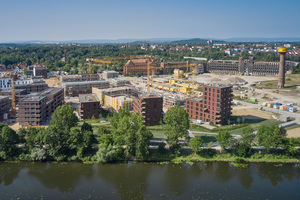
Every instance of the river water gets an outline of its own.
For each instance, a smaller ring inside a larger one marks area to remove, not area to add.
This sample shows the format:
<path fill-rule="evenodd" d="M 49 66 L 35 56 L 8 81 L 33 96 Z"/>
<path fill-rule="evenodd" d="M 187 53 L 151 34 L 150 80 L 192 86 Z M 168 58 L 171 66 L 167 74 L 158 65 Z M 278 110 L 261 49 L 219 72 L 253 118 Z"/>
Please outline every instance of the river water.
<path fill-rule="evenodd" d="M 258 163 L 250 164 L 247 169 L 240 169 L 227 162 L 219 162 L 195 163 L 194 165 L 184 164 L 165 164 L 143 163 L 111 164 L 96 164 L 66 163 L 64 164 L 20 162 L 22 163 L 8 163 L 0 162 L 0 199 L 102 199 L 202 199 L 283 199 L 287 200 L 296 199 L 300 199 L 300 165 L 296 164 L 285 164 L 279 165 L 272 163 Z"/>

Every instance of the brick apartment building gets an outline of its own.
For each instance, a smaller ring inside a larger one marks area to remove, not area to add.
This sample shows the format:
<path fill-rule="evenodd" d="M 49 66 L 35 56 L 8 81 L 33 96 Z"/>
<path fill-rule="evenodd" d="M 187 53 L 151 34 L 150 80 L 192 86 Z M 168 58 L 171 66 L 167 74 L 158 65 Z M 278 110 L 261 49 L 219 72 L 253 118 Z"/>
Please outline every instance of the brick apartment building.
<path fill-rule="evenodd" d="M 7 116 L 9 112 L 9 111 L 11 108 L 11 101 L 9 97 L 7 96 L 0 96 L 0 122 L 4 120 L 6 117 L 7 119 Z"/>
<path fill-rule="evenodd" d="M 96 94 L 79 94 L 79 114 L 81 119 L 90 119 L 94 116 L 95 118 L 99 118 L 100 110 L 100 102 Z"/>
<path fill-rule="evenodd" d="M 186 110 L 190 117 L 201 120 L 205 122 L 212 122 L 215 124 L 227 124 L 228 120 L 230 119 L 231 113 L 232 90 L 232 86 L 225 85 L 221 84 L 209 84 L 203 86 L 203 97 L 194 97 L 186 99 Z"/>
<path fill-rule="evenodd" d="M 131 59 L 133 60 L 128 60 L 128 61 L 125 65 L 123 69 L 123 73 L 124 75 L 126 74 L 131 75 L 135 75 L 139 73 L 140 75 L 145 76 L 147 75 L 147 65 L 149 61 L 148 59 Z M 158 70 L 157 64 L 156 64 L 154 60 L 150 60 L 151 64 L 150 63 L 151 68 L 151 72 L 152 74 L 152 69 L 154 74 L 157 74 Z"/>
<path fill-rule="evenodd" d="M 35 63 L 33 66 L 33 76 L 47 78 L 47 67 L 44 65 L 38 64 L 40 63 Z"/>
<path fill-rule="evenodd" d="M 136 97 L 138 98 L 133 98 L 133 112 L 136 113 L 140 113 L 143 117 L 145 121 L 145 125 L 151 126 L 155 125 L 159 125 L 162 118 L 163 101 L 163 97 L 160 97 L 156 95 L 150 95 L 140 94 Z"/>
<path fill-rule="evenodd" d="M 59 106 L 63 104 L 64 100 L 64 93 L 62 88 L 49 88 L 41 92 L 28 94 L 27 96 L 19 100 L 18 104 L 17 105 L 17 119 L 20 125 L 25 125 L 26 122 L 31 125 L 35 126 L 39 126 L 40 125 L 44 122 L 50 119 L 51 116 L 55 109 Z"/>

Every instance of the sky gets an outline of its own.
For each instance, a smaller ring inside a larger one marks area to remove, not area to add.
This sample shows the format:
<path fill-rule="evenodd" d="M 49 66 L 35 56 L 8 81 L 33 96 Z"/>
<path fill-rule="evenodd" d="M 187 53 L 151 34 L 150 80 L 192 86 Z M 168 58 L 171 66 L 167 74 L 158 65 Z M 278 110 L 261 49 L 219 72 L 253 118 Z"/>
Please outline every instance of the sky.
<path fill-rule="evenodd" d="M 242 37 L 262 37 L 266 38 L 285 37 L 300 37 L 300 17 L 299 13 L 300 9 L 300 0 L 204 0 L 111 0 L 107 1 L 101 0 L 0 0 L 0 42 L 27 41 L 36 40 L 57 41 L 74 40 L 97 39 L 126 39 L 130 38 L 134 39 L 157 38 L 199 38 L 220 39 Z"/>

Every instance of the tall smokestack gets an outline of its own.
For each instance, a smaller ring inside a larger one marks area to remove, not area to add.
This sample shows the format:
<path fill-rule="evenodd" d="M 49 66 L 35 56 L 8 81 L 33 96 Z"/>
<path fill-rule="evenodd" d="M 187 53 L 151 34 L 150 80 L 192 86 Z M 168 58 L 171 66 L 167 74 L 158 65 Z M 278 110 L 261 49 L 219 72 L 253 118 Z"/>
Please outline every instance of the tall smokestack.
<path fill-rule="evenodd" d="M 278 78 L 278 83 L 277 87 L 280 88 L 284 88 L 285 80 L 285 55 L 287 52 L 287 48 L 278 48 L 278 52 L 280 55 L 279 71 Z"/>

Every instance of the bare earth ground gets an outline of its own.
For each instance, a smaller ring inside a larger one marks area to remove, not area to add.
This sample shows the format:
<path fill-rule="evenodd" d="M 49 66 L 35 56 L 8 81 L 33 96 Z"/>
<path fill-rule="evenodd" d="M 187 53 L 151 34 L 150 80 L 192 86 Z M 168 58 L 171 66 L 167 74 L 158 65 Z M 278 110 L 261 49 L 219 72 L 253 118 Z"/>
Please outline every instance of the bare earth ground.
<path fill-rule="evenodd" d="M 287 136 L 288 138 L 295 137 L 300 137 L 300 128 L 297 128 L 293 129 L 287 131 Z"/>
<path fill-rule="evenodd" d="M 272 113 L 267 111 L 263 111 L 253 108 L 252 108 L 245 106 L 234 106 L 232 111 L 232 115 L 235 116 L 244 116 L 249 119 L 257 119 L 262 118 L 267 119 L 271 119 L 273 118 L 269 115 L 272 115 Z"/>
<path fill-rule="evenodd" d="M 52 77 L 54 78 L 45 79 L 46 83 L 51 87 L 60 87 L 60 81 L 58 77 Z"/>

